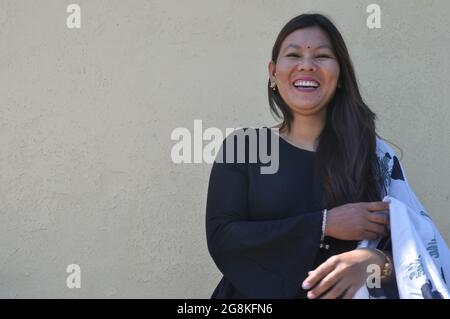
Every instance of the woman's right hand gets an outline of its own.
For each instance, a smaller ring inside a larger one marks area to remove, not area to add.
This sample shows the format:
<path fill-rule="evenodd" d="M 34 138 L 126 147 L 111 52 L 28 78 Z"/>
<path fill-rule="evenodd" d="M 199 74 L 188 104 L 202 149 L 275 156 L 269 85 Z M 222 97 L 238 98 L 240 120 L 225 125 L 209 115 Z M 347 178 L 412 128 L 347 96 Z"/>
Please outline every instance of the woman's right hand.
<path fill-rule="evenodd" d="M 360 203 L 351 203 L 336 207 L 328 211 L 325 230 L 325 236 L 327 236 L 342 240 L 369 240 L 376 239 L 378 236 L 385 237 L 389 234 L 389 203 L 385 202 L 362 202 Z"/>

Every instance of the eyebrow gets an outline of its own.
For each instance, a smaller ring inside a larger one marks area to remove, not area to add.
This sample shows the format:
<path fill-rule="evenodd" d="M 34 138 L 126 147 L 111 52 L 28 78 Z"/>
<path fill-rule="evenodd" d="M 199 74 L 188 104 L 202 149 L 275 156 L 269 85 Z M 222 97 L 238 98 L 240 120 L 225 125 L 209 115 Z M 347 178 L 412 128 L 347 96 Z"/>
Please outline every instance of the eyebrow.
<path fill-rule="evenodd" d="M 290 44 L 282 51 L 285 51 L 289 49 L 289 48 L 300 49 L 301 49 L 301 46 L 294 44 Z M 331 46 L 327 44 L 322 44 L 315 48 L 317 49 L 326 48 L 327 48 L 331 50 L 332 50 Z"/>

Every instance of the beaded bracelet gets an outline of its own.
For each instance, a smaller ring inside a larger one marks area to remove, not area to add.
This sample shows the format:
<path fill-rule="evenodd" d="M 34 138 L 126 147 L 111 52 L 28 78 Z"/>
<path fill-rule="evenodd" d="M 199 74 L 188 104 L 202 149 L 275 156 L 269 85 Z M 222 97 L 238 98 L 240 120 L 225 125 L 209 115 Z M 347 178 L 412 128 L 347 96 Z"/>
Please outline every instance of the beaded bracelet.
<path fill-rule="evenodd" d="M 323 211 L 322 228 L 322 232 L 320 242 L 320 248 L 324 248 L 325 250 L 329 250 L 330 246 L 330 245 L 324 242 L 325 235 L 325 231 L 327 216 L 327 209 L 324 209 Z"/>

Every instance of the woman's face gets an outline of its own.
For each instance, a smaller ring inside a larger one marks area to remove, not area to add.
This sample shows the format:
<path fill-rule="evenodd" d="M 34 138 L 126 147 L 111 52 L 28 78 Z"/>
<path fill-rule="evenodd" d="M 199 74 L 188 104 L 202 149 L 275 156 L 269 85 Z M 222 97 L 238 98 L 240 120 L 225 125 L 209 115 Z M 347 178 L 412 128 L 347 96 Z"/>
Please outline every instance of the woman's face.
<path fill-rule="evenodd" d="M 281 96 L 294 113 L 305 115 L 310 115 L 315 114 L 323 110 L 332 98 L 335 92 L 338 82 L 340 69 L 330 41 L 328 35 L 318 27 L 309 27 L 295 31 L 286 37 L 282 44 L 276 63 L 272 61 L 269 64 L 270 79 L 276 81 L 277 89 Z"/>

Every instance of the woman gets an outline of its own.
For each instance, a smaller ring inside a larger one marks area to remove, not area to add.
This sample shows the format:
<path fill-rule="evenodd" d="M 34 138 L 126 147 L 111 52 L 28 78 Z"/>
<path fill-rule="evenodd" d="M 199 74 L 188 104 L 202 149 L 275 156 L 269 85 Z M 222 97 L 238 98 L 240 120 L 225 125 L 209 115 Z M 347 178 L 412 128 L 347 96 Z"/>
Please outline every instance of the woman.
<path fill-rule="evenodd" d="M 371 273 L 366 272 L 370 265 L 377 265 L 383 274 L 382 284 L 392 289 L 394 299 L 396 290 L 392 260 L 390 255 L 388 203 L 382 202 L 384 182 L 376 154 L 375 114 L 366 106 L 360 94 L 351 61 L 342 36 L 330 20 L 319 14 L 303 14 L 290 20 L 280 32 L 273 47 L 269 70 L 268 92 L 271 111 L 283 121 L 274 128 L 279 129 L 279 170 L 274 174 L 262 175 L 259 170 L 261 163 L 236 162 L 214 163 L 210 178 L 207 202 L 206 227 L 209 253 L 224 276 L 213 293 L 212 298 L 352 298 Z M 358 241 L 383 238 L 378 249 L 355 249 Z M 251 156 L 246 142 L 246 160 Z M 226 152 L 225 142 L 221 150 Z"/>

